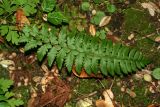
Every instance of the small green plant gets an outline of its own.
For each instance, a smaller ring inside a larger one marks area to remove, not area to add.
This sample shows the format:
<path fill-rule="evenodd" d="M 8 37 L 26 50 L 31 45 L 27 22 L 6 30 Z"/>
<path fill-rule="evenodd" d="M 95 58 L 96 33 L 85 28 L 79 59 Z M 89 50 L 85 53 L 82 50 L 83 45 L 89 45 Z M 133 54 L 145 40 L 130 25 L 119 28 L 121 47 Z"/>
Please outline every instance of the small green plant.
<path fill-rule="evenodd" d="M 97 11 L 96 15 L 91 18 L 91 23 L 96 24 L 94 25 L 99 25 L 99 24 L 101 20 L 105 15 L 105 13 L 101 11 Z"/>
<path fill-rule="evenodd" d="M 116 10 L 116 6 L 115 5 L 110 3 L 111 2 L 105 1 L 106 7 L 107 12 L 112 13 L 114 13 Z"/>
<path fill-rule="evenodd" d="M 114 44 L 110 41 L 103 40 L 101 41 L 100 42 L 98 38 L 93 38 L 89 36 L 85 35 L 87 34 L 83 32 L 80 33 L 75 30 L 68 32 L 67 33 L 67 29 L 63 27 L 60 31 L 58 35 L 56 35 L 55 31 L 53 31 L 49 32 L 47 27 L 43 26 L 40 31 L 36 26 L 31 27 L 27 26 L 26 26 L 23 31 L 24 32 L 20 38 L 20 42 L 24 42 L 26 43 L 25 47 L 25 51 L 28 51 L 33 49 L 37 49 L 37 56 L 39 60 L 41 62 L 46 55 L 48 59 L 48 65 L 51 66 L 55 61 L 59 69 L 61 69 L 64 63 L 70 73 L 72 70 L 73 64 L 74 66 L 75 64 L 77 73 L 81 72 L 82 68 L 84 68 L 88 74 L 94 73 L 96 74 L 101 72 L 99 72 L 100 70 L 103 75 L 110 75 L 114 76 L 116 74 L 121 75 L 131 73 L 145 66 L 148 62 L 144 57 L 141 52 L 140 52 L 135 49 L 131 49 L 125 46 L 123 46 L 119 44 Z"/>
<path fill-rule="evenodd" d="M 82 10 L 85 11 L 89 11 L 90 7 L 90 6 L 89 2 L 82 2 L 81 7 Z"/>
<path fill-rule="evenodd" d="M 160 68 L 157 68 L 152 71 L 152 75 L 155 79 L 160 80 Z"/>
<path fill-rule="evenodd" d="M 14 93 L 10 91 L 11 86 L 13 85 L 13 81 L 11 80 L 6 79 L 2 78 L 0 80 L 0 107 L 16 107 L 22 105 L 23 105 L 23 101 L 20 99 L 18 99 L 14 98 L 15 93 L 14 95 Z"/>

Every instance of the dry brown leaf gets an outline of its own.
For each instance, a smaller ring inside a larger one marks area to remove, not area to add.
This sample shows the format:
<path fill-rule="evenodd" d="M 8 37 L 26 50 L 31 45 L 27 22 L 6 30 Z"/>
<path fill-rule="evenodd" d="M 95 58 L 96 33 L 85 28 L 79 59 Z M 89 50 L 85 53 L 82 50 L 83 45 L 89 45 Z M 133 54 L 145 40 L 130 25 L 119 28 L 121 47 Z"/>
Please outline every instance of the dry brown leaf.
<path fill-rule="evenodd" d="M 92 36 L 95 36 L 96 35 L 96 31 L 95 26 L 91 24 L 89 27 L 89 31 Z"/>
<path fill-rule="evenodd" d="M 100 74 L 96 74 L 96 75 L 92 73 L 89 75 L 87 74 L 84 68 L 83 67 L 80 74 L 77 74 L 75 66 L 73 66 L 72 71 L 74 75 L 80 78 L 94 78 L 92 77 L 96 78 L 100 78 L 104 77 Z"/>
<path fill-rule="evenodd" d="M 109 89 L 105 90 L 103 93 L 103 97 L 104 95 L 105 100 L 97 100 L 96 102 L 96 106 L 99 107 L 114 107 L 113 101 L 112 101 L 114 97 L 113 92 Z"/>
<path fill-rule="evenodd" d="M 48 67 L 44 64 L 42 64 L 41 67 L 44 72 L 49 74 L 50 71 L 49 71 Z"/>
<path fill-rule="evenodd" d="M 2 66 L 7 68 L 9 65 L 15 65 L 14 61 L 10 60 L 2 60 L 1 62 L 0 60 L 0 65 L 2 65 Z"/>
<path fill-rule="evenodd" d="M 30 25 L 30 23 L 27 17 L 26 17 L 22 8 L 18 8 L 20 9 L 17 9 L 16 14 L 16 23 L 18 30 L 21 30 L 23 28 L 24 24 Z"/>
<path fill-rule="evenodd" d="M 160 104 L 151 104 L 146 107 L 160 107 Z"/>
<path fill-rule="evenodd" d="M 160 11 L 159 7 L 152 2 L 147 2 L 149 3 L 141 3 L 141 4 L 143 8 L 147 8 L 151 16 L 154 16 L 155 14 L 155 12 L 160 13 Z"/>
<path fill-rule="evenodd" d="M 107 107 L 105 101 L 101 99 L 100 100 L 96 100 L 96 107 Z"/>
<path fill-rule="evenodd" d="M 110 22 L 111 18 L 111 16 L 106 16 L 102 18 L 99 24 L 99 27 L 102 27 L 106 25 Z"/>

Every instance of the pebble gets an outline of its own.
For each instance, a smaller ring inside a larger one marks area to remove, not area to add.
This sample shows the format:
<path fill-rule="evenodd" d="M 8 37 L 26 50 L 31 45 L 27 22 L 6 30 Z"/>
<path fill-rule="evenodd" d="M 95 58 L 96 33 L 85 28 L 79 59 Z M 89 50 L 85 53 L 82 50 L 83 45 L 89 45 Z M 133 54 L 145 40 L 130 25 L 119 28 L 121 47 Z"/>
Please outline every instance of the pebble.
<path fill-rule="evenodd" d="M 92 10 L 92 15 L 96 15 L 96 10 L 94 10 L 96 9 Z"/>
<path fill-rule="evenodd" d="M 11 54 L 13 57 L 14 58 L 18 55 L 14 52 Z"/>
<path fill-rule="evenodd" d="M 14 57 L 11 55 L 8 56 L 9 59 L 13 59 Z"/>
<path fill-rule="evenodd" d="M 125 87 L 121 87 L 121 91 L 124 92 L 125 91 Z"/>

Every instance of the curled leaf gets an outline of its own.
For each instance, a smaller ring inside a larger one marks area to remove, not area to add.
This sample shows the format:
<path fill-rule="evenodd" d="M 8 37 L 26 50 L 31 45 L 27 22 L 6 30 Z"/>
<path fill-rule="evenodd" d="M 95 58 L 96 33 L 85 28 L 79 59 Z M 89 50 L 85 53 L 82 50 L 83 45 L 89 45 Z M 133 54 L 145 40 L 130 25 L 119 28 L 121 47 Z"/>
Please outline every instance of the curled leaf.
<path fill-rule="evenodd" d="M 141 3 L 141 4 L 143 8 L 147 8 L 151 16 L 154 16 L 155 14 L 155 12 L 160 13 L 160 10 L 157 5 L 156 6 L 153 2 L 150 2 L 146 3 Z"/>
<path fill-rule="evenodd" d="M 99 27 L 102 27 L 106 25 L 110 22 L 111 18 L 111 16 L 104 16 L 101 20 L 99 24 Z"/>
<path fill-rule="evenodd" d="M 30 25 L 30 23 L 27 17 L 26 17 L 22 8 L 18 8 L 20 9 L 17 9 L 16 14 L 16 23 L 18 30 L 21 30 L 23 28 L 24 24 Z"/>
<path fill-rule="evenodd" d="M 91 24 L 89 28 L 89 31 L 92 36 L 95 36 L 96 35 L 96 31 L 95 26 Z"/>

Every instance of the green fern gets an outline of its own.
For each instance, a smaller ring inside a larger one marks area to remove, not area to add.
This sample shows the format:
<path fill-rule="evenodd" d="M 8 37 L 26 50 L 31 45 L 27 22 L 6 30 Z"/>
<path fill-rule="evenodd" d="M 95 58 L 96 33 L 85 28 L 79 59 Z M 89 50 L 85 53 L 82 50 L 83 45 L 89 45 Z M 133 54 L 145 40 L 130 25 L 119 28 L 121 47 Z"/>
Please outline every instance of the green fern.
<path fill-rule="evenodd" d="M 41 62 L 46 55 L 48 58 L 48 65 L 51 66 L 55 61 L 59 69 L 61 69 L 64 63 L 70 73 L 74 64 L 76 68 L 76 72 L 79 74 L 81 71 L 83 67 L 89 75 L 92 73 L 96 74 L 100 72 L 104 75 L 112 75 L 110 76 L 118 75 L 122 75 L 134 72 L 135 71 L 144 67 L 149 61 L 145 59 L 141 52 L 140 52 L 135 49 L 130 49 L 129 47 L 123 46 L 120 44 L 114 44 L 110 41 L 105 40 L 101 40 L 101 41 L 97 38 L 93 38 L 86 35 L 86 33 L 82 32 L 81 33 L 74 31 L 70 33 L 69 32 L 68 33 L 66 28 L 62 28 L 58 35 L 53 34 L 54 31 L 49 32 L 42 31 L 44 30 L 43 26 L 41 31 L 38 31 L 37 34 L 33 31 L 29 30 L 33 28 L 26 28 L 28 29 L 30 37 L 26 39 L 30 38 L 32 40 L 29 40 L 25 46 L 25 50 L 27 51 L 31 49 L 36 48 L 38 49 L 37 54 L 38 58 Z M 19 39 L 24 38 L 22 35 Z M 27 30 L 25 29 L 24 35 Z M 26 34 L 28 35 L 28 31 Z"/>

